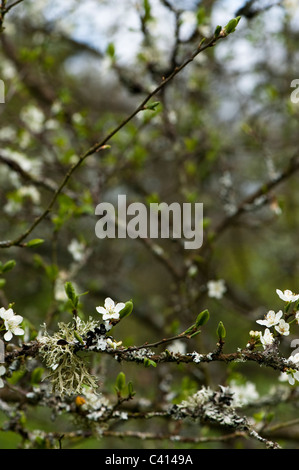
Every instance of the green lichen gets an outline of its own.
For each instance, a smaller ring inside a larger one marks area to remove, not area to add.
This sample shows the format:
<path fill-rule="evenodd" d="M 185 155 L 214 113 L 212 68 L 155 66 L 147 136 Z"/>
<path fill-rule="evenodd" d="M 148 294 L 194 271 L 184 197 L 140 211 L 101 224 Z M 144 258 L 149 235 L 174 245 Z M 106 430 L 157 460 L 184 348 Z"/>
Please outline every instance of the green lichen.
<path fill-rule="evenodd" d="M 81 342 L 77 339 L 79 334 L 81 338 L 90 330 L 94 330 L 99 324 L 91 318 L 86 322 L 77 317 L 76 322 L 70 323 L 58 323 L 59 331 L 51 335 L 45 330 L 44 335 L 39 339 L 40 347 L 39 351 L 41 358 L 50 372 L 46 378 L 50 380 L 52 384 L 52 391 L 61 395 L 81 394 L 86 386 L 90 387 L 94 391 L 97 387 L 96 378 L 90 374 L 86 359 L 78 355 L 78 346 Z"/>

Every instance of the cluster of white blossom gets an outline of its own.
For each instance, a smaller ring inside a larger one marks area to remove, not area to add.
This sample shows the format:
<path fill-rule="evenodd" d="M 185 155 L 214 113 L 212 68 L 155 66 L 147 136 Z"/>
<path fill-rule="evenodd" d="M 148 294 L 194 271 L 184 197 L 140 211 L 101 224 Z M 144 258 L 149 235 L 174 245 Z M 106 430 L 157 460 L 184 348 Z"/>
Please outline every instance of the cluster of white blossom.
<path fill-rule="evenodd" d="M 276 313 L 272 310 L 268 311 L 268 312 L 263 320 L 257 320 L 257 323 L 267 327 L 263 335 L 261 332 L 255 331 L 251 331 L 250 336 L 254 336 L 259 337 L 262 344 L 265 348 L 274 342 L 274 333 L 269 329 L 273 327 L 279 335 L 288 336 L 290 333 L 290 323 L 286 322 L 284 318 L 282 318 L 284 314 L 282 310 L 280 310 Z M 289 304 L 295 302 L 299 299 L 299 295 L 295 294 L 289 290 L 282 291 L 276 288 L 276 292 L 281 299 Z M 295 316 L 298 323 L 298 311 Z"/>
<path fill-rule="evenodd" d="M 282 372 L 280 375 L 279 380 L 283 382 L 288 381 L 291 385 L 295 385 L 295 381 L 299 381 L 299 370 L 290 369 L 286 372 Z M 299 353 L 292 355 L 288 358 L 288 362 L 292 362 L 295 366 L 299 366 Z"/>
<path fill-rule="evenodd" d="M 250 336 L 260 341 L 262 345 L 265 349 L 275 341 L 275 335 L 288 336 L 290 333 L 290 324 L 294 321 L 299 325 L 299 311 L 296 311 L 294 315 L 295 319 L 287 322 L 281 309 L 277 312 L 270 310 L 265 316 L 263 320 L 257 320 L 256 322 L 261 325 L 266 327 L 264 333 L 257 331 L 250 331 Z M 283 291 L 276 289 L 277 295 L 286 303 L 288 308 L 293 303 L 299 301 L 299 294 L 295 294 L 290 290 Z M 295 384 L 295 380 L 299 381 L 299 371 L 291 369 L 281 374 L 280 379 L 281 381 L 288 380 L 291 385 Z M 289 356 L 288 362 L 293 362 L 296 366 L 299 365 L 299 354 Z"/>

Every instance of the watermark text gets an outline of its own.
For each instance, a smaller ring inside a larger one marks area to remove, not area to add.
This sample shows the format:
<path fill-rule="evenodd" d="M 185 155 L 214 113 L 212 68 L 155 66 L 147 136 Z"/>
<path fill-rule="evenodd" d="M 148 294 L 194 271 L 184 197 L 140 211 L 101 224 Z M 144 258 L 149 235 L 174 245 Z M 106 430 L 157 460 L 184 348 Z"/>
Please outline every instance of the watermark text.
<path fill-rule="evenodd" d="M 132 239 L 141 238 L 146 238 L 155 239 L 160 238 L 164 239 L 171 238 L 184 240 L 184 249 L 197 249 L 201 247 L 203 242 L 203 203 L 187 203 L 179 204 L 177 201 L 170 204 L 164 202 L 158 203 L 150 203 L 148 206 L 139 202 L 135 202 L 127 205 L 126 195 L 118 195 L 117 214 L 114 205 L 108 202 L 103 202 L 97 205 L 95 210 L 95 214 L 101 216 L 95 227 L 95 234 L 99 239 L 112 238 L 118 238 L 122 239 L 128 237 Z"/>

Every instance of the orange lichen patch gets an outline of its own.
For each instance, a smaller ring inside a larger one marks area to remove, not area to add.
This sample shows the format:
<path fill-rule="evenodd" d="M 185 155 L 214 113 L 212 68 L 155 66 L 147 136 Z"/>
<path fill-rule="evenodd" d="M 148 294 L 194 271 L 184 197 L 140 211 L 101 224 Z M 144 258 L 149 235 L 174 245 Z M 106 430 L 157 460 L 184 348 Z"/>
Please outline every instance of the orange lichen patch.
<path fill-rule="evenodd" d="M 77 396 L 75 400 L 76 406 L 81 406 L 86 403 L 86 400 L 81 396 Z"/>

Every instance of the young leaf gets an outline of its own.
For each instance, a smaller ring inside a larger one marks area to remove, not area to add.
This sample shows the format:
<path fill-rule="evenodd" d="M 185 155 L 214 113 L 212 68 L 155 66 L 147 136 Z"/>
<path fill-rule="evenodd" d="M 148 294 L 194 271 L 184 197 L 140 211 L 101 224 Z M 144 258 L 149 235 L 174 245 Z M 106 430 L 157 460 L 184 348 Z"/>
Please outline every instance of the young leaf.
<path fill-rule="evenodd" d="M 45 242 L 44 241 L 43 239 L 36 238 L 38 239 L 33 239 L 26 243 L 25 245 L 26 247 L 30 247 L 37 246 Z"/>
<path fill-rule="evenodd" d="M 151 360 L 147 358 L 144 358 L 144 363 L 145 367 L 149 367 L 151 366 L 155 367 L 157 366 L 156 362 Z"/>
<path fill-rule="evenodd" d="M 8 261 L 3 265 L 2 269 L 2 273 L 6 272 L 12 269 L 13 269 L 16 264 L 16 261 L 14 260 L 10 260 Z"/>
<path fill-rule="evenodd" d="M 133 304 L 132 300 L 125 302 L 125 306 L 119 313 L 119 318 L 122 319 L 130 315 L 133 309 Z"/>
<path fill-rule="evenodd" d="M 108 56 L 112 59 L 114 59 L 115 55 L 115 48 L 113 43 L 111 42 L 110 42 L 107 47 L 106 52 Z"/>
<path fill-rule="evenodd" d="M 207 323 L 210 317 L 209 311 L 207 309 L 203 311 L 197 316 L 197 318 L 195 324 L 196 328 L 197 327 L 201 326 Z"/>
<path fill-rule="evenodd" d="M 133 386 L 133 385 L 131 381 L 128 384 L 128 393 L 129 397 L 133 397 L 136 393 L 135 391 L 134 393 Z"/>
<path fill-rule="evenodd" d="M 116 380 L 116 390 L 120 392 L 125 388 L 126 384 L 126 378 L 124 373 L 122 372 L 120 372 L 117 377 Z"/>
<path fill-rule="evenodd" d="M 235 31 L 236 28 L 241 18 L 239 15 L 238 17 L 231 19 L 225 27 L 226 28 L 224 28 L 227 35 Z"/>
<path fill-rule="evenodd" d="M 32 372 L 31 377 L 31 384 L 33 385 L 37 385 L 41 382 L 42 376 L 44 372 L 44 368 L 40 367 L 36 367 Z"/>
<path fill-rule="evenodd" d="M 65 286 L 65 291 L 67 296 L 70 300 L 75 308 L 76 306 L 77 308 L 78 300 L 78 296 L 77 296 L 74 288 L 71 282 L 66 282 L 64 288 Z"/>
<path fill-rule="evenodd" d="M 223 321 L 220 321 L 217 328 L 216 332 L 219 339 L 222 340 L 224 339 L 226 335 L 226 331 L 224 326 L 222 322 Z"/>
<path fill-rule="evenodd" d="M 144 109 L 153 110 L 153 112 L 160 103 L 159 101 L 155 101 L 151 103 L 150 103 L 144 107 L 146 108 Z"/>
<path fill-rule="evenodd" d="M 196 328 L 197 328 L 196 325 L 197 324 L 194 324 L 192 325 L 183 332 L 184 335 L 188 335 L 194 332 L 195 332 Z"/>
<path fill-rule="evenodd" d="M 222 26 L 218 25 L 215 30 L 214 34 L 215 38 L 219 38 L 218 37 L 222 29 Z"/>
<path fill-rule="evenodd" d="M 84 342 L 82 338 L 75 329 L 74 331 L 74 335 L 77 340 L 82 344 L 84 345 Z"/>

